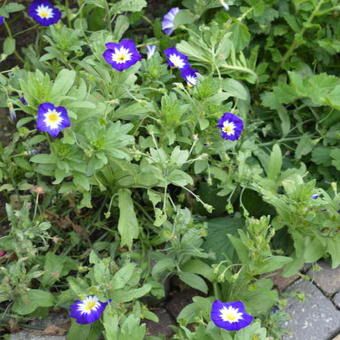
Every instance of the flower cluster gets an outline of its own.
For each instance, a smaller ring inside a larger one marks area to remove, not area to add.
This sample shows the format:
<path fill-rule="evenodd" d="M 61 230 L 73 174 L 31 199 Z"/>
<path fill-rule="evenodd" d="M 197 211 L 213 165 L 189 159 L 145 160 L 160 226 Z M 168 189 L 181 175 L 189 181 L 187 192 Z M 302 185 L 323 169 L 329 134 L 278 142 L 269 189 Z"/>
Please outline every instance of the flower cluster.
<path fill-rule="evenodd" d="M 118 43 L 110 42 L 105 45 L 106 49 L 103 53 L 104 60 L 113 68 L 120 72 L 127 69 L 141 60 L 142 58 L 137 49 L 135 42 L 129 39 L 125 39 Z M 52 137 L 57 137 L 61 130 L 71 125 L 66 108 L 61 106 L 56 107 L 51 103 L 43 103 L 38 107 L 37 130 L 48 132 Z M 187 83 L 189 87 L 195 86 L 198 81 L 198 70 L 191 68 L 188 57 L 180 52 L 175 47 L 171 47 L 164 50 L 169 65 L 173 68 L 177 68 L 181 71 L 180 75 Z M 31 17 L 40 24 L 44 26 L 48 26 L 57 23 L 61 18 L 62 14 L 57 8 L 53 6 L 49 0 L 33 0 L 30 5 L 28 12 Z M 221 130 L 223 139 L 232 140 L 238 140 L 243 129 L 243 121 L 235 115 L 227 112 L 219 119 L 218 126 Z M 166 35 L 171 35 L 175 28 L 175 18 L 179 11 L 179 8 L 173 8 L 163 17 L 162 28 Z M 147 59 L 151 58 L 156 49 L 156 45 L 147 45 Z M 27 105 L 27 103 L 24 97 L 20 97 L 21 104 Z M 0 16 L 0 24 L 4 22 L 4 17 Z"/>
<path fill-rule="evenodd" d="M 224 303 L 218 300 L 217 300 L 212 304 L 211 317 L 212 320 L 216 326 L 224 329 L 230 331 L 237 331 L 248 326 L 253 320 L 253 316 L 250 315 L 245 312 L 245 308 L 244 304 L 240 301 L 232 302 L 228 303 Z"/>
<path fill-rule="evenodd" d="M 78 300 L 73 303 L 70 307 L 70 317 L 75 318 L 77 323 L 82 324 L 87 324 L 92 323 L 99 319 L 104 311 L 107 305 L 111 300 L 104 302 L 99 301 L 98 297 L 94 296 L 89 296 L 82 300 Z"/>

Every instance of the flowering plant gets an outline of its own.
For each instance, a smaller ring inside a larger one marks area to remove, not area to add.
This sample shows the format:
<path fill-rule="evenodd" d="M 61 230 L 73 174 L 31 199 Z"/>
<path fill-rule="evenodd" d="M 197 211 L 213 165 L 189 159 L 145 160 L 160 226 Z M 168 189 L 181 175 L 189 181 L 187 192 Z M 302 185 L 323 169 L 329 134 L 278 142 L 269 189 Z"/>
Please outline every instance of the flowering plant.
<path fill-rule="evenodd" d="M 162 337 L 150 333 L 153 323 L 162 319 L 163 304 L 173 303 L 178 295 L 190 288 L 196 296 L 170 318 L 175 323 L 171 329 L 173 339 L 264 339 L 284 334 L 271 312 L 274 307 L 284 305 L 270 277 L 277 269 L 287 276 L 297 273 L 304 265 L 328 256 L 333 267 L 339 266 L 339 213 L 340 195 L 336 184 L 339 180 L 340 158 L 338 146 L 340 84 L 337 63 L 339 22 L 333 13 L 336 8 L 333 0 L 297 2 L 290 6 L 284 1 L 248 1 L 178 0 L 174 8 L 170 1 L 122 0 L 95 0 L 70 1 L 30 0 L 25 2 L 6 1 L 0 5 L 1 63 L 5 67 L 0 72 L 0 142 L 0 194 L 5 206 L 0 222 L 4 234 L 0 239 L 0 293 L 5 332 L 13 326 L 13 317 L 24 323 L 29 318 L 60 309 L 67 311 L 71 321 L 67 337 L 144 340 Z"/>

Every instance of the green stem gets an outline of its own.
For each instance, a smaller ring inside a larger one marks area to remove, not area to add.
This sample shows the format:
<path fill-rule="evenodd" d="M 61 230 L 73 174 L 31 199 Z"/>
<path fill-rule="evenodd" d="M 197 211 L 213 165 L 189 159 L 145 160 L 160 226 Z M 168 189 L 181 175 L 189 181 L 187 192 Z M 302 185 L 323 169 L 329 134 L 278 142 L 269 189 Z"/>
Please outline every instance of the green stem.
<path fill-rule="evenodd" d="M 303 36 L 305 32 L 309 27 L 312 21 L 316 15 L 325 0 L 320 0 L 308 19 L 303 25 L 302 29 L 297 33 L 294 35 L 294 39 L 288 50 L 286 52 L 284 56 L 282 57 L 280 65 L 275 69 L 274 74 L 275 75 L 277 74 L 280 69 L 282 69 L 283 66 L 288 59 L 298 47 L 302 44 L 303 40 Z"/>
<path fill-rule="evenodd" d="M 9 38 L 14 39 L 10 28 L 7 22 L 5 21 L 4 20 L 4 24 L 9 37 Z M 14 53 L 17 59 L 24 64 L 25 62 L 23 58 L 21 57 L 17 51 L 16 49 L 14 52 Z"/>
<path fill-rule="evenodd" d="M 71 27 L 71 20 L 70 15 L 69 4 L 69 0 L 65 0 L 66 11 L 67 17 L 67 22 L 69 27 Z"/>
<path fill-rule="evenodd" d="M 226 63 L 221 65 L 222 68 L 238 71 L 248 73 L 256 77 L 257 80 L 257 76 L 258 77 L 256 73 L 250 69 L 245 67 L 232 65 Z"/>
<path fill-rule="evenodd" d="M 13 37 L 15 37 L 22 34 L 34 29 L 36 29 L 39 25 L 37 24 L 35 25 L 34 25 L 22 31 L 16 32 L 18 33 L 13 34 Z"/>

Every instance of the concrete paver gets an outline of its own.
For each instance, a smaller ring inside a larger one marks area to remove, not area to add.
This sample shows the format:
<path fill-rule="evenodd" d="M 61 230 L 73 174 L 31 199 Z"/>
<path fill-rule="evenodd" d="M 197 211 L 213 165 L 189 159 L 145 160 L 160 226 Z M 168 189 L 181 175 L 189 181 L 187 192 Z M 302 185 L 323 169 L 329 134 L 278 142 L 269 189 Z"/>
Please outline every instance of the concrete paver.
<path fill-rule="evenodd" d="M 314 285 L 311 282 L 300 279 L 291 285 L 285 292 L 297 292 L 306 294 L 304 302 L 299 301 L 294 298 L 289 299 L 287 310 L 291 317 L 291 319 L 283 325 L 291 330 L 290 335 L 284 336 L 282 340 L 328 340 L 333 335 L 340 331 L 340 311 L 338 311 L 330 300 L 324 296 L 320 290 Z"/>

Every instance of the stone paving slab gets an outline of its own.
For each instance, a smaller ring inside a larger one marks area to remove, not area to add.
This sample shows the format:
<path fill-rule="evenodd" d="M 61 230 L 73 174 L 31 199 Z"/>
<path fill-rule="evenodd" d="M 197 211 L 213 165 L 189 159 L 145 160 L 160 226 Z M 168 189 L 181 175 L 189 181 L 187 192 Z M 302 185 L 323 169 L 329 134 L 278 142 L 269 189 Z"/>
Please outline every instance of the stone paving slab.
<path fill-rule="evenodd" d="M 309 275 L 315 283 L 327 296 L 331 296 L 339 291 L 340 291 L 340 266 L 334 269 L 333 269 L 326 263 L 321 261 L 317 264 L 322 268 L 320 271 L 313 271 L 311 268 L 306 275 Z"/>
<path fill-rule="evenodd" d="M 340 292 L 339 292 L 334 296 L 333 301 L 333 302 L 336 306 L 336 307 L 340 309 Z M 340 340 L 340 338 L 338 339 Z"/>
<path fill-rule="evenodd" d="M 340 340 L 340 334 L 338 335 L 331 340 Z"/>
<path fill-rule="evenodd" d="M 289 299 L 287 310 L 291 318 L 291 319 L 283 325 L 291 330 L 290 334 L 283 337 L 283 340 L 327 340 L 329 339 L 340 331 L 340 311 L 337 310 L 330 300 L 326 298 L 318 288 L 313 284 L 311 282 L 300 279 L 291 285 L 286 291 L 287 293 L 297 292 L 306 294 L 304 302 L 299 301 L 294 298 Z"/>
<path fill-rule="evenodd" d="M 64 336 L 60 336 L 42 335 L 38 335 L 31 332 L 22 331 L 11 335 L 10 340 L 66 340 L 66 337 Z"/>

